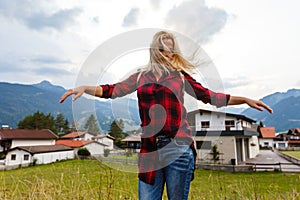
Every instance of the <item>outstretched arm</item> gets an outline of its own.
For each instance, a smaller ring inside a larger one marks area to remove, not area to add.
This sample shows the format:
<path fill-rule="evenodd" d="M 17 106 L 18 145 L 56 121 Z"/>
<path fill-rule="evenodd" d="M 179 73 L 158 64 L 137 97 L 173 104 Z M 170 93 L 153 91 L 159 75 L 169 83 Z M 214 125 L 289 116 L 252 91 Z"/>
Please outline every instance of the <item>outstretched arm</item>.
<path fill-rule="evenodd" d="M 72 89 L 68 90 L 67 92 L 63 94 L 59 101 L 61 103 L 63 103 L 65 99 L 72 95 L 76 95 L 71 99 L 74 101 L 80 97 L 85 93 L 94 96 L 101 97 L 103 93 L 103 90 L 101 86 L 79 86 L 79 87 Z"/>
<path fill-rule="evenodd" d="M 267 105 L 261 101 L 255 100 L 249 98 L 237 96 L 230 96 L 230 98 L 227 105 L 238 105 L 246 103 L 247 104 L 251 107 L 261 111 L 262 111 L 264 107 L 268 112 L 273 113 L 273 110 Z"/>

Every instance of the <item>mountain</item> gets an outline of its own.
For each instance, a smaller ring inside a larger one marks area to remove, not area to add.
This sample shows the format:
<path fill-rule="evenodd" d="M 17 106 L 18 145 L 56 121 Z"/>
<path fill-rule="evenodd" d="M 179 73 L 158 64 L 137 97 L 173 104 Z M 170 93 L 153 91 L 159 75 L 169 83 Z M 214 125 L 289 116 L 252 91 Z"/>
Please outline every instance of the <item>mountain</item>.
<path fill-rule="evenodd" d="M 276 128 L 276 132 L 286 131 L 291 128 L 296 128 L 300 127 L 300 89 L 292 89 L 282 93 L 278 92 L 274 93 L 263 98 L 261 100 L 267 104 L 273 109 L 274 113 L 270 115 L 267 111 L 262 112 L 249 108 L 243 111 L 241 114 L 251 118 L 257 121 L 262 121 L 265 126 L 273 126 Z"/>
<path fill-rule="evenodd" d="M 138 130 L 140 122 L 137 101 L 134 99 L 124 97 L 112 100 L 108 100 L 96 98 L 92 98 L 85 96 L 74 102 L 69 98 L 62 104 L 58 103 L 60 96 L 66 91 L 63 87 L 53 85 L 47 81 L 42 81 L 41 83 L 30 85 L 14 84 L 10 83 L 0 82 L 0 125 L 6 124 L 16 129 L 17 123 L 27 115 L 32 114 L 38 111 L 42 112 L 46 114 L 50 113 L 54 116 L 61 112 L 71 123 L 74 119 L 78 123 L 79 129 L 83 127 L 87 119 L 90 115 L 95 113 L 100 127 L 104 132 L 108 131 L 113 120 L 121 118 L 124 119 L 125 131 Z M 228 107 L 223 111 L 230 113 L 235 113 L 244 115 L 257 121 L 258 122 L 262 121 L 265 126 L 274 126 L 277 132 L 285 131 L 291 128 L 300 128 L 300 89 L 292 89 L 285 92 L 277 92 L 264 97 L 261 100 L 271 106 L 275 113 L 270 115 L 267 111 L 262 112 L 249 108 L 245 109 L 232 107 Z"/>
<path fill-rule="evenodd" d="M 25 117 L 38 111 L 42 112 L 46 114 L 50 113 L 54 116 L 61 112 L 69 121 L 71 123 L 74 119 L 78 123 L 79 129 L 83 127 L 87 118 L 92 114 L 96 113 L 100 128 L 105 132 L 109 130 L 110 125 L 115 118 L 128 118 L 124 122 L 126 130 L 137 129 L 140 123 L 138 115 L 137 102 L 134 100 L 126 98 L 122 98 L 121 100 L 103 100 L 101 101 L 84 97 L 81 98 L 74 102 L 71 101 L 71 98 L 67 99 L 62 105 L 58 102 L 60 97 L 66 90 L 62 87 L 53 85 L 47 81 L 42 81 L 41 83 L 30 85 L 14 84 L 10 83 L 0 82 L 0 125 L 6 124 L 13 128 L 17 128 L 17 123 Z M 128 107 L 125 107 L 125 102 Z"/>

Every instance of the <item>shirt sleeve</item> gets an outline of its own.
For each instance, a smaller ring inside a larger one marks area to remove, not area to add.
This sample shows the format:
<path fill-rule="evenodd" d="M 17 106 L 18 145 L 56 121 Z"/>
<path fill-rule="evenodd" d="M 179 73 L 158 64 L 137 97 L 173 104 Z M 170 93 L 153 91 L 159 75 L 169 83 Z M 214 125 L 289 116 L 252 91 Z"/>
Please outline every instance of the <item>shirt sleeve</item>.
<path fill-rule="evenodd" d="M 99 85 L 101 86 L 103 91 L 102 98 L 115 98 L 124 96 L 133 92 L 137 89 L 137 79 L 138 73 L 134 73 L 136 74 L 133 74 L 126 79 L 120 82 L 113 84 L 109 84 Z"/>
<path fill-rule="evenodd" d="M 184 76 L 185 80 L 185 90 L 188 94 L 192 96 L 198 100 L 200 100 L 204 103 L 208 103 L 215 106 L 219 108 L 219 107 L 226 106 L 228 103 L 230 96 L 229 94 L 214 92 L 204 87 L 199 83 L 192 77 L 186 73 L 184 72 L 182 72 Z"/>

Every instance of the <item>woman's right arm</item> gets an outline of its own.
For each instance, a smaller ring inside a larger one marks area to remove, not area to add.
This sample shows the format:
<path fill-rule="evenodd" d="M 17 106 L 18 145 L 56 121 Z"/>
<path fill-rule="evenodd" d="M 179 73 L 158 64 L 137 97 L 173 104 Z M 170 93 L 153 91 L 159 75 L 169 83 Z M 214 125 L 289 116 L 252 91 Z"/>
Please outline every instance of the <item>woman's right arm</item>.
<path fill-rule="evenodd" d="M 68 90 L 67 92 L 63 94 L 59 101 L 61 103 L 63 103 L 65 99 L 72 95 L 76 95 L 71 99 L 74 101 L 80 97 L 85 93 L 90 95 L 98 97 L 102 97 L 103 93 L 103 90 L 101 86 L 79 86 L 79 87 L 72 89 Z"/>

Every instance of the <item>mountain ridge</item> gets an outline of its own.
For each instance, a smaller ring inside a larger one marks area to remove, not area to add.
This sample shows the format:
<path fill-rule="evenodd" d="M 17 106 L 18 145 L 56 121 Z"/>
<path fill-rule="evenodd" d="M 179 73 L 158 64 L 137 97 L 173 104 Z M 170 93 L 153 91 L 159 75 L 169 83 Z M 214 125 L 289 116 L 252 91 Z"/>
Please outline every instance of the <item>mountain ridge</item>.
<path fill-rule="evenodd" d="M 139 128 L 140 121 L 138 111 L 137 101 L 126 97 L 109 100 L 101 99 L 101 101 L 90 98 L 83 97 L 74 102 L 69 98 L 62 104 L 58 103 L 59 99 L 66 89 L 60 86 L 52 84 L 46 80 L 39 83 L 28 85 L 16 83 L 0 82 L 0 90 L 1 94 L 0 103 L 0 125 L 8 125 L 13 128 L 17 128 L 17 123 L 27 115 L 39 111 L 47 114 L 50 113 L 55 116 L 60 112 L 68 119 L 71 124 L 74 119 L 79 123 L 78 127 L 82 127 L 86 120 L 90 115 L 95 113 L 99 123 L 100 129 L 104 132 L 108 131 L 112 122 L 115 118 L 124 118 L 126 122 L 126 130 L 134 130 Z M 272 107 L 274 111 L 272 115 L 265 111 L 261 112 L 251 108 L 246 109 L 231 107 L 226 107 L 225 112 L 236 114 L 242 114 L 259 122 L 261 121 L 266 126 L 274 126 L 277 132 L 285 131 L 291 128 L 296 128 L 300 127 L 300 117 L 298 113 L 300 109 L 300 89 L 293 88 L 283 92 L 276 92 L 263 97 L 261 100 Z"/>

